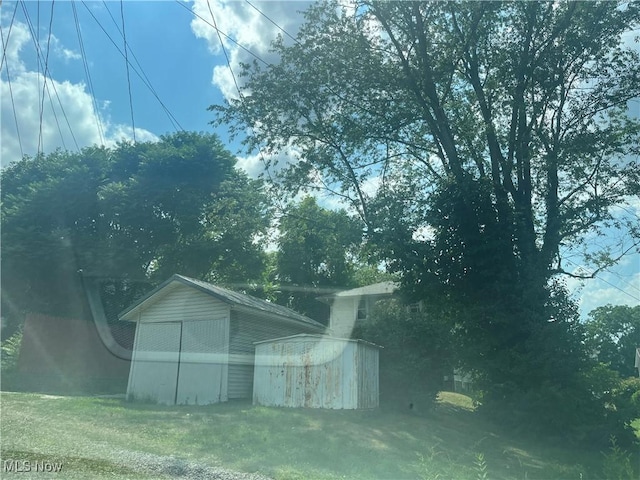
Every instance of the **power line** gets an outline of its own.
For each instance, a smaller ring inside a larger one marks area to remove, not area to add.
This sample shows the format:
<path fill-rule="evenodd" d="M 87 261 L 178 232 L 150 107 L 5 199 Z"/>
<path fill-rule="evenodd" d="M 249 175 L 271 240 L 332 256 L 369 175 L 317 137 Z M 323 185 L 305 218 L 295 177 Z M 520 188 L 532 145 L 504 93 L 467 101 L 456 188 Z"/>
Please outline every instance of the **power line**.
<path fill-rule="evenodd" d="M 223 42 L 222 39 L 221 32 L 217 27 L 214 14 L 211 7 L 209 0 L 207 0 L 207 4 L 213 23 L 213 27 L 217 33 L 220 44 L 222 49 L 234 84 L 239 96 L 240 104 L 245 107 L 242 93 L 240 89 L 235 75 L 231 66 L 230 60 Z M 270 182 L 273 189 L 277 184 L 273 179 L 270 172 L 268 164 L 260 148 L 258 151 L 258 155 L 264 167 Z M 280 195 L 276 194 L 274 197 L 279 208 L 284 214 L 284 208 L 280 203 Z"/>
<path fill-rule="evenodd" d="M 16 111 L 14 98 L 13 93 L 9 68 L 8 62 L 7 60 L 6 66 L 7 78 L 11 101 L 13 114 L 19 146 L 21 154 L 21 158 L 24 158 L 24 154 L 18 121 Z M 8 44 L 9 35 L 7 35 L 7 39 L 5 44 L 5 39 L 2 32 L 2 27 L 0 24 L 0 37 L 2 40 L 3 48 L 5 51 Z M 17 2 L 16 5 L 17 8 Z M 13 23 L 13 17 L 12 20 Z"/>
<path fill-rule="evenodd" d="M 50 49 L 50 43 L 52 32 L 52 25 L 53 21 L 55 0 L 52 0 L 51 5 L 50 19 L 48 32 L 47 43 L 47 47 L 45 59 L 44 70 L 44 78 L 43 85 L 40 108 L 38 148 L 37 151 L 40 152 L 43 150 L 42 140 L 42 136 L 43 118 L 44 108 L 45 90 L 47 86 L 47 81 L 48 65 Z M 60 130 L 61 138 L 62 136 L 61 132 Z"/>
<path fill-rule="evenodd" d="M 629 293 L 601 277 L 597 277 L 593 272 L 589 272 L 589 270 L 582 266 L 577 264 L 569 259 L 565 259 L 566 261 L 588 273 L 590 275 L 609 285 L 615 289 L 635 300 L 640 301 L 640 297 L 636 297 L 636 296 Z"/>
<path fill-rule="evenodd" d="M 144 71 L 142 75 L 129 61 L 129 64 L 131 68 L 159 102 L 162 107 L 169 118 L 173 120 L 180 130 L 184 131 L 184 129 L 162 101 L 151 84 L 143 77 Z M 87 5 L 85 1 L 81 0 L 81 2 L 87 11 L 120 54 L 125 57 L 124 53 L 117 44 L 102 24 Z M 120 35 L 122 33 L 118 28 Z M 133 53 L 129 46 L 129 50 Z M 115 19 L 112 18 L 115 24 Z"/>
<path fill-rule="evenodd" d="M 184 131 L 184 129 L 176 118 L 160 98 L 143 68 L 134 52 L 128 44 L 129 51 L 141 73 L 136 72 L 152 94 L 160 104 L 172 125 L 174 129 Z M 123 34 L 119 27 L 108 6 L 107 2 L 103 0 L 103 4 L 116 28 L 122 37 Z"/>
<path fill-rule="evenodd" d="M 35 31 L 29 14 L 26 8 L 24 0 L 20 0 L 21 6 L 23 10 L 31 38 L 34 43 L 37 58 L 38 74 L 38 93 L 40 94 L 39 86 L 40 68 L 42 65 L 42 54 L 39 43 L 37 39 L 37 35 Z M 79 147 L 63 105 L 61 101 L 56 87 L 55 82 L 51 82 L 51 87 L 52 87 L 61 110 L 76 148 L 79 152 Z M 48 84 L 46 90 L 46 91 L 50 101 L 56 122 L 59 132 L 62 138 L 62 134 L 54 108 L 50 90 Z"/>
<path fill-rule="evenodd" d="M 192 14 L 201 20 L 205 23 L 213 28 L 221 35 L 227 39 L 265 65 L 270 67 L 270 64 L 264 60 L 259 56 L 247 48 L 242 45 L 238 42 L 225 33 L 220 30 L 214 25 L 182 3 L 180 0 L 175 0 L 177 4 L 184 8 Z"/>
<path fill-rule="evenodd" d="M 91 94 L 95 118 L 101 143 L 104 147 L 105 139 L 104 131 L 100 117 L 95 92 L 93 85 L 89 67 L 87 60 L 87 57 L 77 13 L 75 2 L 75 0 L 72 0 L 71 3 L 75 25 L 78 38 L 81 56 L 89 90 Z"/>
<path fill-rule="evenodd" d="M 300 42 L 283 28 L 262 11 L 252 4 L 249 0 L 245 0 L 247 4 L 248 4 L 261 15 L 265 18 L 275 26 L 282 32 L 291 39 L 298 44 L 300 44 Z"/>
<path fill-rule="evenodd" d="M 120 9 L 122 24 L 122 33 L 124 44 L 124 48 L 125 60 L 127 79 L 128 89 L 130 108 L 133 136 L 134 143 L 136 143 L 136 138 L 134 116 L 132 99 L 129 66 L 128 53 L 125 24 L 124 13 L 123 0 L 120 0 Z"/>
<path fill-rule="evenodd" d="M 3 48 L 3 53 L 2 58 L 0 64 L 0 71 L 1 71 L 5 61 L 7 47 L 8 49 L 9 40 L 14 22 L 15 17 L 18 5 L 18 2 L 16 2 L 10 23 L 8 33 L 7 32 L 6 44 L 4 37 L 2 38 Z"/>

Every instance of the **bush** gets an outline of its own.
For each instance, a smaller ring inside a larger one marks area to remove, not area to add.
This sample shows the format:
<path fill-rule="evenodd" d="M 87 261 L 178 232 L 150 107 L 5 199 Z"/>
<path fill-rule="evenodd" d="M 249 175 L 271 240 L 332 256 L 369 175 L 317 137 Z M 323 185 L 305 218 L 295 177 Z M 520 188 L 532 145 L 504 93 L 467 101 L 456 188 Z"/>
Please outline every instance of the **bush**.
<path fill-rule="evenodd" d="M 368 322 L 355 327 L 353 336 L 372 342 L 383 347 L 380 352 L 380 405 L 413 409 L 428 410 L 434 405 L 437 393 L 442 389 L 444 375 L 450 371 L 449 360 L 451 353 L 449 328 L 443 322 L 434 316 L 430 316 L 428 311 L 410 312 L 397 300 L 379 301 Z"/>
<path fill-rule="evenodd" d="M 0 345 L 0 363 L 2 374 L 10 374 L 16 371 L 22 338 L 22 331 L 18 330 L 11 336 L 5 340 Z"/>

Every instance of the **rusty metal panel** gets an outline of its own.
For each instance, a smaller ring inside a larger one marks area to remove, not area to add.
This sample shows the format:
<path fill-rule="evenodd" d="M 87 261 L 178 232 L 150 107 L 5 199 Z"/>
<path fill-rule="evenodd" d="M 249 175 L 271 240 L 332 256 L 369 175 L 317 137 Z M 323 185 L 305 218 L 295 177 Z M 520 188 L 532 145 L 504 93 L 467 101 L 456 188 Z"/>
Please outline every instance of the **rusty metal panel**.
<path fill-rule="evenodd" d="M 292 337 L 257 343 L 256 348 L 256 360 L 254 372 L 254 403 L 259 405 L 340 409 L 374 408 L 378 402 L 377 377 L 378 370 L 377 359 L 377 347 L 352 340 L 331 338 L 314 335 L 297 335 Z M 370 362 L 370 365 L 360 365 L 361 362 Z"/>

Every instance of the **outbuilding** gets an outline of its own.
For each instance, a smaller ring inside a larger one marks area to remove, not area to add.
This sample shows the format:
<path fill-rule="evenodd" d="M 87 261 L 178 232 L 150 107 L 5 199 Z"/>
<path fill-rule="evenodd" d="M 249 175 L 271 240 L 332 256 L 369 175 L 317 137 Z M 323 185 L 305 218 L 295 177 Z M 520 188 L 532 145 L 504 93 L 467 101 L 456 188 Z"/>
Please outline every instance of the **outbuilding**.
<path fill-rule="evenodd" d="M 344 339 L 312 334 L 301 334 L 286 337 L 257 342 L 254 375 L 253 403 L 257 405 L 291 407 L 305 407 L 335 409 L 371 409 L 379 406 L 379 347 L 362 340 Z"/>
<path fill-rule="evenodd" d="M 137 323 L 127 390 L 127 398 L 166 404 L 207 404 L 252 397 L 255 342 L 283 336 L 304 333 L 322 333 L 325 328 L 322 324 L 282 306 L 204 282 L 175 274 L 162 284 L 120 314 L 120 319 Z"/>

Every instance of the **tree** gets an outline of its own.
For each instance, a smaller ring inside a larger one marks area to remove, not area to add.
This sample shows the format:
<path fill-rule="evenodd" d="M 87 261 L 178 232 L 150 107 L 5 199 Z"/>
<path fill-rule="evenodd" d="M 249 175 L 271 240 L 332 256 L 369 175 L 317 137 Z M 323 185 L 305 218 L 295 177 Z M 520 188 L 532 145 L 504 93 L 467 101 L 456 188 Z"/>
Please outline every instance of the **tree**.
<path fill-rule="evenodd" d="M 356 262 L 356 251 L 362 240 L 362 227 L 343 211 L 331 211 L 318 206 L 314 197 L 305 197 L 300 203 L 289 207 L 281 219 L 279 224 L 280 234 L 276 259 L 276 271 L 281 290 L 280 302 L 315 319 L 322 321 L 328 320 L 327 306 L 315 300 L 326 288 L 345 289 L 353 286 L 354 269 Z"/>
<path fill-rule="evenodd" d="M 291 145 L 302 155 L 282 172 L 283 181 L 294 189 L 321 179 L 331 190 L 348 199 L 366 223 L 369 243 L 376 245 L 380 259 L 402 275 L 404 286 L 417 296 L 445 298 L 458 313 L 454 320 L 466 366 L 480 371 L 487 404 L 522 398 L 522 405 L 530 405 L 526 395 L 553 398 L 558 391 L 578 400 L 588 389 L 577 380 L 589 364 L 580 345 L 580 328 L 558 274 L 566 274 L 563 258 L 580 251 L 597 271 L 614 263 L 620 255 L 590 250 L 589 236 L 618 229 L 625 242 L 620 254 L 637 248 L 640 231 L 636 220 L 616 217 L 614 207 L 639 193 L 640 168 L 632 158 L 640 149 L 640 122 L 628 115 L 628 102 L 640 96 L 640 55 L 621 42 L 621 35 L 639 25 L 640 6 L 634 3 L 594 2 L 354 2 L 350 7 L 328 0 L 310 8 L 293 46 L 278 40 L 273 47 L 281 62 L 265 67 L 255 63 L 243 67 L 244 95 L 216 109 L 219 121 L 233 124 L 237 133 L 251 127 L 246 147 L 272 153 Z M 539 401 L 539 414 L 550 404 Z M 366 187 L 378 183 L 375 195 Z"/>
<path fill-rule="evenodd" d="M 586 342 L 590 352 L 596 355 L 599 362 L 609 365 L 611 369 L 616 371 L 623 377 L 637 376 L 637 370 L 634 363 L 635 359 L 635 349 L 640 346 L 640 306 L 633 307 L 620 305 L 616 306 L 609 305 L 599 307 L 589 313 L 589 318 L 586 324 Z"/>
<path fill-rule="evenodd" d="M 58 315 L 82 315 L 84 307 L 82 288 L 77 272 L 81 270 L 85 276 L 114 280 L 119 285 L 110 287 L 108 294 L 110 306 L 116 312 L 140 292 L 137 283 L 156 283 L 175 273 L 221 282 L 245 282 L 257 276 L 262 269 L 263 252 L 258 237 L 268 226 L 267 209 L 260 182 L 250 180 L 235 168 L 235 160 L 215 136 L 182 132 L 163 137 L 158 143 L 122 143 L 113 148 L 88 147 L 77 153 L 59 151 L 16 162 L 2 171 L 3 314 L 28 310 Z"/>

